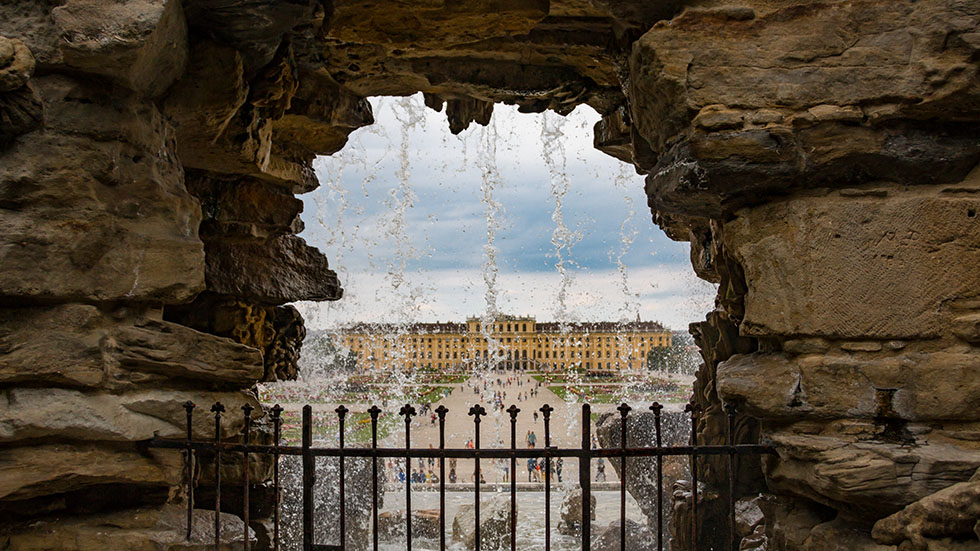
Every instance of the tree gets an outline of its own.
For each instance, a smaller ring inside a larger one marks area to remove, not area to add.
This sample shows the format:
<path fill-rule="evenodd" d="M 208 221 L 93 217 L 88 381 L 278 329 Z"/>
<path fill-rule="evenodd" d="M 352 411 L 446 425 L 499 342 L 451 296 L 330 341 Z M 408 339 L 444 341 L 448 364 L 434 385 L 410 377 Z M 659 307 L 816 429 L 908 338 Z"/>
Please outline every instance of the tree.
<path fill-rule="evenodd" d="M 673 332 L 670 347 L 656 347 L 650 350 L 647 355 L 647 365 L 650 370 L 691 374 L 695 373 L 702 360 L 690 334 L 683 332 Z"/>

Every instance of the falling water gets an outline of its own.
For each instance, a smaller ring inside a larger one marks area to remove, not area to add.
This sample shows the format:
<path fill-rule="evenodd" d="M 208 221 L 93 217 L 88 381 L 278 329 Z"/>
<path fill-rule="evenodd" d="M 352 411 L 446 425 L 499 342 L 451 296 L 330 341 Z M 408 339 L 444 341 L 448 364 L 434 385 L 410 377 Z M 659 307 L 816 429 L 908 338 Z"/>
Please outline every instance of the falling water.
<path fill-rule="evenodd" d="M 496 235 L 502 223 L 502 205 L 494 196 L 494 192 L 500 181 L 500 177 L 497 169 L 496 150 L 498 140 L 495 119 L 491 119 L 491 125 L 483 129 L 477 163 L 482 175 L 480 189 L 486 220 L 486 242 L 483 247 L 484 255 L 482 269 L 484 284 L 485 309 L 481 317 L 481 334 L 488 344 L 488 354 L 492 365 L 496 365 L 498 361 L 499 342 L 493 335 L 494 322 L 499 314 L 497 302 L 497 278 L 499 270 L 497 263 L 497 248 L 495 243 Z"/>
<path fill-rule="evenodd" d="M 550 174 L 551 191 L 555 202 L 552 218 L 555 225 L 551 241 L 555 248 L 556 261 L 555 266 L 560 276 L 559 286 L 554 310 L 562 335 L 567 335 L 569 330 L 568 323 L 572 319 L 567 304 L 568 293 L 573 277 L 567 268 L 574 264 L 570 258 L 570 249 L 582 237 L 580 232 L 570 230 L 564 221 L 563 204 L 569 185 L 565 147 L 563 141 L 562 127 L 565 123 L 565 118 L 546 111 L 541 118 L 541 129 L 542 153 Z"/>
<path fill-rule="evenodd" d="M 615 257 L 615 261 L 619 275 L 619 284 L 624 300 L 621 310 L 620 321 L 630 321 L 639 314 L 639 294 L 631 290 L 627 265 L 624 260 L 638 234 L 638 230 L 632 222 L 635 215 L 635 207 L 633 198 L 629 192 L 630 176 L 630 170 L 629 165 L 621 164 L 614 182 L 616 187 L 622 191 L 627 208 L 627 213 L 620 226 L 620 245 L 618 250 L 610 249 L 610 257 Z"/>

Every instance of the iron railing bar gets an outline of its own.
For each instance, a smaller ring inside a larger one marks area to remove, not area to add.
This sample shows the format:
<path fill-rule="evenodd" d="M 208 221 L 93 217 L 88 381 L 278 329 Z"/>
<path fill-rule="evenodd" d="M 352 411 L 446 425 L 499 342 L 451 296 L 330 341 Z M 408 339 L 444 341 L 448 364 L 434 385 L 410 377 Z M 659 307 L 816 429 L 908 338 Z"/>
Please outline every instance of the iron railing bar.
<path fill-rule="evenodd" d="M 302 520 L 303 532 L 303 543 L 305 551 L 312 551 L 315 546 L 313 525 L 314 505 L 315 467 L 314 457 L 311 452 L 312 440 L 312 408 L 307 404 L 302 411 L 302 442 L 303 446 L 302 463 L 303 487 L 303 516 Z"/>
<path fill-rule="evenodd" d="M 279 458 L 280 460 L 279 446 L 281 435 L 281 413 L 283 408 L 277 403 L 272 409 L 274 432 L 273 469 L 274 507 L 274 520 L 273 551 L 279 551 L 279 532 L 280 528 L 281 492 L 279 476 Z"/>
<path fill-rule="evenodd" d="M 591 409 L 589 404 L 582 404 L 582 456 L 579 461 L 579 475 L 582 492 L 582 520 L 581 529 L 582 551 L 589 551 L 591 544 L 591 462 L 592 458 L 591 449 Z"/>
<path fill-rule="evenodd" d="M 663 471 L 662 466 L 663 460 L 663 456 L 657 456 L 656 460 L 657 466 L 657 486 L 658 490 L 657 499 L 657 537 L 658 551 L 663 551 Z M 656 401 L 649 408 L 654 412 L 655 422 L 655 442 L 658 449 L 662 447 L 661 424 L 661 411 L 664 407 Z"/>
<path fill-rule="evenodd" d="M 552 458 L 546 455 L 545 460 L 545 551 L 550 551 L 551 545 L 550 529 L 551 527 L 550 517 L 551 499 L 550 500 L 551 482 L 551 468 Z M 550 414 L 553 409 L 550 405 L 545 404 L 539 409 L 542 410 L 545 435 L 545 450 L 551 449 L 550 426 Z"/>
<path fill-rule="evenodd" d="M 692 483 L 691 530 L 691 550 L 696 551 L 698 547 L 697 534 L 698 516 L 697 512 L 698 498 L 698 484 L 697 461 L 696 454 L 690 454 L 690 465 L 692 476 Z M 697 420 L 699 408 L 696 404 L 689 404 L 686 410 L 690 412 L 691 416 L 691 443 L 696 449 L 697 445 Z"/>
<path fill-rule="evenodd" d="M 371 449 L 374 453 L 372 463 L 372 484 L 373 488 L 372 497 L 372 517 L 373 551 L 379 551 L 379 537 L 378 492 L 378 456 L 376 455 L 377 449 L 377 421 L 381 410 L 376 405 L 367 410 L 371 418 Z"/>
<path fill-rule="evenodd" d="M 475 516 L 474 528 L 475 538 L 475 551 L 480 551 L 481 546 L 480 535 L 480 489 L 482 474 L 480 470 L 479 454 L 474 457 L 474 476 L 475 498 L 474 516 Z M 468 414 L 474 417 L 475 441 L 474 447 L 477 452 L 480 450 L 480 417 L 486 414 L 486 410 L 478 404 L 471 407 Z"/>
<path fill-rule="evenodd" d="M 620 551 L 626 551 L 626 514 L 627 458 L 624 452 L 621 458 L 620 481 L 620 513 L 621 517 L 620 536 Z M 631 409 L 628 404 L 624 403 L 617 408 L 621 414 L 621 448 L 625 450 L 627 445 L 627 415 Z"/>
<path fill-rule="evenodd" d="M 211 411 L 215 413 L 215 426 L 214 441 L 216 445 L 215 452 L 215 501 L 214 524 L 214 546 L 216 551 L 220 548 L 220 517 L 221 495 L 221 472 L 220 468 L 221 458 L 221 447 L 216 447 L 220 441 L 221 429 L 221 413 L 226 410 L 220 402 L 216 402 L 212 407 Z"/>
<path fill-rule="evenodd" d="M 249 535 L 250 512 L 249 499 L 250 484 L 249 479 L 249 453 L 247 449 L 249 442 L 251 423 L 251 414 L 253 407 L 250 403 L 245 403 L 242 408 L 244 418 L 243 435 L 243 444 L 246 449 L 242 452 L 243 464 L 243 527 L 244 532 L 243 537 L 243 547 L 244 551 L 249 551 L 250 546 Z"/>
<path fill-rule="evenodd" d="M 511 551 L 516 551 L 516 526 L 517 522 L 516 489 L 516 479 L 517 475 L 516 466 L 516 456 L 510 456 L 510 535 Z M 512 404 L 507 411 L 510 416 L 511 449 L 516 449 L 516 425 L 517 415 L 521 409 Z"/>
<path fill-rule="evenodd" d="M 410 404 L 406 404 L 401 409 L 399 414 L 405 416 L 405 434 L 406 468 L 405 472 L 406 494 L 406 533 L 407 551 L 411 551 L 412 547 L 412 528 L 411 519 L 412 515 L 411 496 L 411 463 L 412 455 L 408 453 L 411 449 L 410 437 L 411 417 L 415 415 L 416 411 Z"/>
<path fill-rule="evenodd" d="M 186 479 L 187 491 L 186 495 L 187 503 L 187 511 L 186 540 L 190 541 L 192 532 L 193 520 L 194 491 L 193 476 L 194 463 L 193 448 L 191 444 L 193 439 L 192 420 L 192 414 L 195 404 L 188 400 L 184 405 L 186 413 Z"/>
<path fill-rule="evenodd" d="M 445 551 L 446 547 L 445 504 L 445 480 L 446 476 L 445 469 L 445 457 L 439 457 L 440 476 L 439 474 L 440 496 L 439 525 L 440 525 L 440 551 Z M 440 405 L 436 410 L 439 421 L 439 450 L 445 449 L 445 417 L 449 410 L 444 405 Z"/>
<path fill-rule="evenodd" d="M 340 540 L 339 549 L 342 551 L 346 548 L 346 511 L 345 488 L 345 459 L 343 455 L 338 458 L 339 464 L 339 489 L 340 517 L 339 522 Z M 345 445 L 345 417 L 348 410 L 345 406 L 341 405 L 335 410 L 338 414 L 339 432 L 339 447 L 342 451 Z"/>
<path fill-rule="evenodd" d="M 735 453 L 729 453 L 728 469 L 729 495 L 729 547 L 731 551 L 738 551 L 737 547 L 736 526 L 735 495 Z M 734 403 L 725 403 L 725 410 L 728 415 L 728 443 L 730 446 L 734 444 L 735 434 L 735 407 Z"/>

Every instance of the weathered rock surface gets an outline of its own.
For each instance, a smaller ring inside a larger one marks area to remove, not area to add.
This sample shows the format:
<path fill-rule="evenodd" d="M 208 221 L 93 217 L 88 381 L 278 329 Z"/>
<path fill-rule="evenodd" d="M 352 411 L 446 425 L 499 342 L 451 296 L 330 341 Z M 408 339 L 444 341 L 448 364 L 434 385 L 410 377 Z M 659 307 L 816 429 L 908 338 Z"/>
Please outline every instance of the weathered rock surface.
<path fill-rule="evenodd" d="M 45 496 L 68 493 L 93 487 L 134 486 L 145 489 L 174 487 L 180 483 L 181 459 L 177 454 L 157 451 L 147 454 L 130 445 L 129 449 L 95 445 L 63 444 L 51 444 L 0 449 L 0 469 L 4 475 L 0 477 L 0 500 L 7 502 L 17 502 Z"/>
<path fill-rule="evenodd" d="M 0 381 L 7 385 L 22 384 L 115 389 L 133 388 L 142 384 L 158 385 L 167 380 L 192 381 L 235 387 L 242 386 L 261 377 L 263 371 L 261 354 L 255 349 L 158 319 L 159 312 L 131 312 L 124 309 L 111 313 L 104 313 L 94 306 L 78 304 L 39 308 L 0 308 L 0 372 Z"/>
<path fill-rule="evenodd" d="M 480 545 L 482 549 L 504 549 L 509 545 L 510 525 L 510 498 L 501 494 L 496 494 L 488 499 L 481 499 L 480 506 Z M 467 548 L 474 547 L 476 540 L 476 532 L 475 509 L 473 503 L 464 503 L 459 508 L 452 522 L 452 539 Z"/>
<path fill-rule="evenodd" d="M 103 75 L 116 80 L 129 89 L 154 97 L 161 95 L 184 71 L 187 57 L 187 30 L 180 1 L 174 0 L 139 0 L 134 2 L 108 3 L 91 0 L 70 0 L 51 10 L 51 16 L 63 39 L 60 45 L 62 63 L 71 69 L 91 74 Z"/>
<path fill-rule="evenodd" d="M 827 550 L 834 551 L 838 550 L 871 551 L 897 551 L 894 546 L 880 544 L 872 540 L 864 526 L 850 523 L 838 518 L 833 521 L 815 526 L 811 531 L 803 546 L 803 551 L 822 551 Z"/>
<path fill-rule="evenodd" d="M 932 442 L 927 435 L 905 441 L 879 437 L 862 442 L 878 429 L 870 424 L 863 427 L 853 421 L 849 427 L 828 427 L 825 435 L 810 432 L 816 427 L 804 426 L 769 435 L 780 455 L 779 460 L 768 464 L 767 473 L 771 488 L 806 497 L 852 515 L 875 519 L 893 513 L 908 504 L 956 482 L 967 480 L 980 465 L 980 454 L 956 442 Z"/>
<path fill-rule="evenodd" d="M 0 443 L 7 444 L 19 441 L 41 440 L 108 441 L 137 441 L 155 435 L 161 438 L 183 438 L 186 434 L 186 418 L 184 403 L 189 400 L 205 409 L 220 400 L 230 412 L 238 412 L 244 404 L 259 408 L 257 400 L 248 393 L 187 392 L 179 394 L 166 390 L 145 390 L 120 394 L 49 388 L 20 388 L 0 391 Z M 195 417 L 193 427 L 195 434 L 213 436 L 213 419 L 202 411 Z M 232 414 L 222 423 L 222 439 L 241 433 L 243 422 L 241 416 Z"/>
<path fill-rule="evenodd" d="M 778 335 L 803 335 L 850 339 L 895 339 L 939 336 L 955 314 L 947 305 L 958 298 L 975 296 L 978 279 L 974 267 L 980 265 L 980 224 L 972 223 L 968 213 L 980 210 L 980 171 L 951 186 L 918 186 L 909 190 L 881 185 L 864 193 L 837 192 L 828 196 L 796 198 L 742 211 L 724 228 L 730 249 L 744 269 L 748 287 L 742 333 L 761 336 Z M 804 270 L 794 268 L 801 263 L 811 268 Z"/>
<path fill-rule="evenodd" d="M 292 235 L 288 235 L 263 241 L 223 241 L 206 243 L 205 250 L 207 263 L 205 272 L 208 289 L 216 293 L 239 297 L 263 304 L 276 304 L 291 300 L 336 300 L 342 297 L 342 289 L 335 273 L 329 269 L 326 257 L 316 249 L 307 245 L 303 239 Z"/>
<path fill-rule="evenodd" d="M 638 551 L 653 551 L 657 549 L 657 542 L 656 533 L 645 525 L 626 520 L 626 537 L 627 549 Z M 595 551 L 614 551 L 622 549 L 620 540 L 621 534 L 621 521 L 617 520 L 600 529 L 591 546 Z"/>
<path fill-rule="evenodd" d="M 582 530 L 583 508 L 583 493 L 580 487 L 576 487 L 566 492 L 562 500 L 560 507 L 560 517 L 558 525 L 558 531 L 563 534 L 570 535 L 575 535 L 580 534 Z M 590 495 L 589 508 L 589 518 L 594 521 L 595 517 L 596 498 L 595 495 Z"/>
<path fill-rule="evenodd" d="M 653 209 L 672 214 L 715 218 L 733 203 L 751 202 L 755 193 L 785 193 L 789 188 L 844 187 L 881 178 L 915 185 L 957 181 L 979 160 L 975 135 L 954 121 L 976 118 L 976 41 L 972 38 L 980 12 L 951 1 L 902 2 L 885 5 L 876 2 L 832 3 L 812 7 L 803 4 L 758 2 L 687 9 L 668 24 L 658 24 L 635 43 L 630 60 L 630 96 L 636 129 L 660 156 L 646 183 Z M 923 158 L 942 159 L 945 169 L 940 173 L 929 169 Z M 924 121 L 938 117 L 951 123 L 939 126 Z"/>
<path fill-rule="evenodd" d="M 27 84 L 34 72 L 36 61 L 29 48 L 21 41 L 0 36 L 0 145 L 17 136 L 40 126 L 43 118 L 43 108 L 41 101 L 33 87 Z"/>
<path fill-rule="evenodd" d="M 4 151 L 0 170 L 0 206 L 4 214 L 0 221 L 0 265 L 0 296 L 21 300 L 138 301 L 183 302 L 204 288 L 204 251 L 197 234 L 201 206 L 184 188 L 182 170 L 172 151 L 174 136 L 168 123 L 156 108 L 138 101 L 135 96 L 108 97 L 100 87 L 62 76 L 51 76 L 32 80 L 45 104 L 46 115 L 44 132 L 33 132 L 19 138 Z"/>
<path fill-rule="evenodd" d="M 58 518 L 15 527 L 8 533 L 0 535 L 0 542 L 11 551 L 102 551 L 106 549 L 120 549 L 174 551 L 194 551 L 214 548 L 214 513 L 201 510 L 194 510 L 193 530 L 190 539 L 186 539 L 186 509 L 178 505 L 167 505 L 161 507 L 140 509 L 93 516 Z M 244 526 L 241 519 L 235 516 L 221 513 L 220 551 L 229 551 L 241 549 L 243 545 Z M 255 543 L 255 534 L 249 531 L 250 542 Z"/>
<path fill-rule="evenodd" d="M 980 398 L 980 386 L 974 379 L 980 356 L 973 353 L 907 351 L 866 359 L 857 355 L 842 353 L 795 356 L 784 354 L 765 354 L 737 355 L 719 365 L 718 391 L 724 399 L 740 401 L 752 415 L 772 420 L 793 421 L 805 419 L 859 419 L 870 420 L 892 418 L 915 422 L 924 422 L 955 419 L 967 421 L 980 419 L 980 413 L 975 406 Z"/>
<path fill-rule="evenodd" d="M 802 551 L 804 543 L 815 526 L 832 521 L 835 515 L 834 510 L 805 499 L 782 495 L 767 495 L 761 500 L 760 505 L 765 517 L 765 549 L 773 550 Z"/>
<path fill-rule="evenodd" d="M 196 329 L 202 332 L 228 338 L 238 343 L 261 352 L 264 369 L 263 381 L 291 380 L 296 378 L 299 355 L 306 332 L 302 318 L 293 306 L 271 306 L 247 303 L 231 297 L 202 293 L 193 303 L 183 306 L 170 307 L 164 313 L 165 319 Z"/>
<path fill-rule="evenodd" d="M 885 544 L 900 545 L 901 550 L 923 551 L 936 546 L 944 538 L 972 541 L 974 546 L 980 547 L 974 528 L 980 518 L 980 475 L 975 474 L 969 481 L 954 484 L 927 496 L 909 505 L 902 510 L 875 523 L 872 535 L 877 542 Z"/>

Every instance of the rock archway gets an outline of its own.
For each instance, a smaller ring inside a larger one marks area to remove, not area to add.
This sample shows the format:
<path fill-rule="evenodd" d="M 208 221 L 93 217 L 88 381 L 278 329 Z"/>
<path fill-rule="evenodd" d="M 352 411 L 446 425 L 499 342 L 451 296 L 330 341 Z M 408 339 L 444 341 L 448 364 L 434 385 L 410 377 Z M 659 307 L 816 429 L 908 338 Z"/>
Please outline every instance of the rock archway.
<path fill-rule="evenodd" d="M 169 455 L 147 452 L 137 443 L 153 434 L 178 435 L 185 401 L 256 404 L 248 390 L 256 381 L 292 377 L 304 328 L 291 300 L 338 300 L 343 292 L 325 257 L 299 239 L 299 194 L 317 186 L 310 164 L 315 155 L 338 152 L 350 131 L 373 122 L 366 96 L 425 93 L 427 106 L 445 110 L 453 131 L 488 122 L 493 102 L 515 103 L 527 112 L 568 111 L 585 102 L 604 115 L 595 129 L 595 146 L 646 173 L 646 190 L 654 219 L 672 238 L 691 242 L 691 261 L 699 276 L 720 284 L 716 310 L 692 327 L 705 358 L 695 395 L 707 412 L 700 427 L 703 442 L 723 434 L 722 399 L 741 402 L 739 438 L 772 441 L 780 457 L 742 470 L 765 492 L 769 549 L 823 549 L 846 539 L 852 549 L 976 542 L 972 517 L 961 519 L 950 495 L 976 497 L 980 419 L 980 131 L 980 5 L 955 0 L 811 2 L 785 0 L 632 2 L 617 0 L 429 2 L 170 0 L 13 2 L 0 6 L 0 143 L 0 510 L 5 526 L 1 541 L 9 549 L 60 548 L 137 547 L 151 531 L 164 547 L 182 535 L 172 515 L 182 466 Z M 714 481 L 710 462 L 702 479 Z"/>

